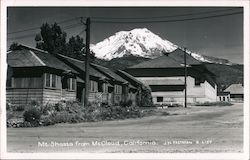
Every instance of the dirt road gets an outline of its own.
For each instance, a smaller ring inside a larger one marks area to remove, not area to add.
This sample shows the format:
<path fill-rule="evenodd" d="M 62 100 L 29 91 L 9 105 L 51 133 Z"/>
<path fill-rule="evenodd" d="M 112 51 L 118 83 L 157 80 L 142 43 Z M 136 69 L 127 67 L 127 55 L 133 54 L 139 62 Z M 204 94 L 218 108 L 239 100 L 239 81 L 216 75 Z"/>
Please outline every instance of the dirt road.
<path fill-rule="evenodd" d="M 74 124 L 60 124 L 46 127 L 30 128 L 8 128 L 7 133 L 7 148 L 8 152 L 97 152 L 102 153 L 109 152 L 113 153 L 128 152 L 144 153 L 149 152 L 153 153 L 158 152 L 165 153 L 196 152 L 232 152 L 237 153 L 243 151 L 243 104 L 236 104 L 232 106 L 218 107 L 197 107 L 197 106 L 186 108 L 168 108 L 167 111 L 172 115 L 160 116 L 152 116 L 139 119 L 132 119 L 116 121 L 97 122 Z"/>

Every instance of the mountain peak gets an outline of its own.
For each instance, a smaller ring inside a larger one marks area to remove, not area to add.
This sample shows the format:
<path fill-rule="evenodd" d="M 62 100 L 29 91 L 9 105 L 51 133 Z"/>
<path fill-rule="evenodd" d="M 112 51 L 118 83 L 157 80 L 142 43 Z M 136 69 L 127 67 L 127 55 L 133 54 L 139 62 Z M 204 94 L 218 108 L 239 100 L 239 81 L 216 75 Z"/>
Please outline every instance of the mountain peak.
<path fill-rule="evenodd" d="M 164 40 L 146 28 L 138 28 L 128 31 L 121 31 L 114 34 L 116 35 L 110 36 L 110 37 L 103 40 L 103 41 L 91 46 L 92 51 L 95 52 L 96 56 L 99 58 L 108 60 L 125 56 L 130 55 L 138 56 L 148 58 L 155 58 L 163 54 L 163 52 L 170 52 L 176 49 L 178 47 L 177 46 L 170 42 L 166 40 Z"/>

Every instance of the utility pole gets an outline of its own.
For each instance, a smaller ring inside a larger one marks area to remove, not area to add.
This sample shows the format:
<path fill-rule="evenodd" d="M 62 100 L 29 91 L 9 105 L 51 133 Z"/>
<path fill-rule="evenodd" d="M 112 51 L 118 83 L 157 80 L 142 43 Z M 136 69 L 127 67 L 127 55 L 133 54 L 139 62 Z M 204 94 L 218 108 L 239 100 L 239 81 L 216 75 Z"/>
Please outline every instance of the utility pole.
<path fill-rule="evenodd" d="M 85 108 L 88 104 L 89 90 L 89 62 L 90 46 L 90 24 L 91 22 L 89 16 L 86 21 L 86 48 L 85 63 L 85 91 L 84 102 Z"/>
<path fill-rule="evenodd" d="M 184 72 L 185 76 L 185 81 L 184 79 L 185 83 L 184 81 L 185 85 L 184 83 L 185 87 L 185 98 L 184 107 L 187 108 L 187 72 L 186 59 L 186 48 L 184 48 L 184 70 L 185 74 Z"/>

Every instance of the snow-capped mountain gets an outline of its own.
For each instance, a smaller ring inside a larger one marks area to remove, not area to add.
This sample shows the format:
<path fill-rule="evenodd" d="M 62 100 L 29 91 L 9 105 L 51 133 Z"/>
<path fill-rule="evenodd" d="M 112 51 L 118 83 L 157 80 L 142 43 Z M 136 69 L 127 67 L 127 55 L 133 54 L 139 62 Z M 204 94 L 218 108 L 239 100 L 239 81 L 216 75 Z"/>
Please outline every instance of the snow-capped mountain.
<path fill-rule="evenodd" d="M 134 29 L 130 31 L 121 31 L 110 37 L 103 40 L 103 41 L 91 46 L 92 51 L 95 53 L 96 57 L 103 59 L 110 60 L 114 58 L 119 58 L 124 56 L 129 55 L 139 56 L 147 58 L 155 58 L 163 54 L 161 53 L 164 52 L 171 52 L 177 48 L 177 46 L 170 42 L 166 40 L 164 40 L 157 35 L 145 28 L 141 29 Z"/>
<path fill-rule="evenodd" d="M 110 60 L 114 58 L 119 58 L 130 55 L 147 58 L 155 58 L 161 56 L 165 52 L 169 53 L 173 51 L 179 47 L 168 40 L 163 39 L 149 30 L 145 28 L 137 28 L 139 29 L 134 29 L 130 31 L 121 31 L 114 34 L 116 35 L 111 36 L 96 44 L 92 44 L 90 47 L 93 52 L 94 52 L 96 57 L 101 59 Z M 213 63 L 219 63 L 230 62 L 226 60 L 202 55 L 188 51 L 188 53 L 196 59 L 202 62 Z"/>

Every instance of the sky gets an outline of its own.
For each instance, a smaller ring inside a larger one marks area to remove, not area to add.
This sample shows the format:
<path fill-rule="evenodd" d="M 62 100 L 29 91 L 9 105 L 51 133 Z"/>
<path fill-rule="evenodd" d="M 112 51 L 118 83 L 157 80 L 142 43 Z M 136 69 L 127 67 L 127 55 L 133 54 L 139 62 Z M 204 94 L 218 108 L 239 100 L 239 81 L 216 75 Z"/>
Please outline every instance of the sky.
<path fill-rule="evenodd" d="M 227 59 L 235 63 L 243 64 L 243 13 L 242 15 L 243 9 L 238 7 L 158 7 L 9 7 L 7 11 L 7 41 L 8 47 L 13 42 L 21 43 L 35 47 L 35 42 L 34 37 L 40 31 L 39 27 L 46 22 L 50 24 L 57 22 L 67 34 L 67 38 L 74 36 L 79 35 L 85 39 L 85 25 L 82 24 L 79 17 L 83 17 L 83 22 L 85 22 L 85 17 L 91 17 L 91 35 L 90 40 L 92 44 L 98 43 L 119 31 L 127 31 L 136 28 L 146 28 L 163 38 L 179 46 L 184 47 L 191 51 L 204 55 Z M 224 16 L 217 16 L 219 15 L 226 15 Z"/>

